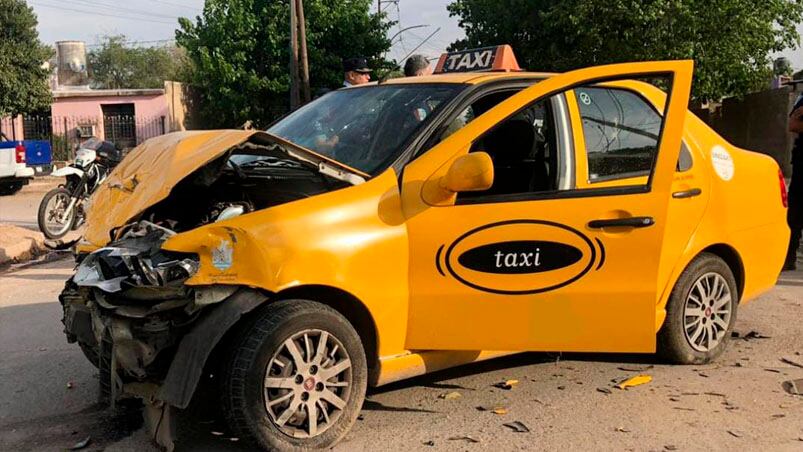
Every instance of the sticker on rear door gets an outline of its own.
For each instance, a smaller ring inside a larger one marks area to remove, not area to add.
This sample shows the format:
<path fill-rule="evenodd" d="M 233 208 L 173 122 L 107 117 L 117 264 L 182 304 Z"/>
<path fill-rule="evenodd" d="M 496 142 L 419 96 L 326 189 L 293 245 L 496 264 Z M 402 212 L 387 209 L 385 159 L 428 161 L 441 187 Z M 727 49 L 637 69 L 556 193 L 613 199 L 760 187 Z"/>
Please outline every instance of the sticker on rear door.
<path fill-rule="evenodd" d="M 555 290 L 577 281 L 593 269 L 599 270 L 605 262 L 605 248 L 599 239 L 592 240 L 581 232 L 569 226 L 547 221 L 521 219 L 490 224 L 473 229 L 462 235 L 449 245 L 440 247 L 436 254 L 436 268 L 443 276 L 450 275 L 459 282 L 474 289 L 492 293 L 516 295 L 533 294 Z"/>
<path fill-rule="evenodd" d="M 725 181 L 730 181 L 733 177 L 735 169 L 733 160 L 729 152 L 721 145 L 715 145 L 711 151 L 711 156 L 712 164 L 717 175 Z"/>

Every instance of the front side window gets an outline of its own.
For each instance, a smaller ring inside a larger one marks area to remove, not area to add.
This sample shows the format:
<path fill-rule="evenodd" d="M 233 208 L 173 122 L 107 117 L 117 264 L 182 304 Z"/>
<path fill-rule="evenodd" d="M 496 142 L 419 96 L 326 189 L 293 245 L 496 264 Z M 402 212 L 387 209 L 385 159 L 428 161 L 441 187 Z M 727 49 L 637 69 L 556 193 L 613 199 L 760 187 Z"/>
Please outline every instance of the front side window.
<path fill-rule="evenodd" d="M 583 87 L 575 90 L 575 95 L 580 113 L 588 163 L 588 183 L 634 177 L 649 175 L 658 150 L 662 122 L 662 118 L 648 102 L 633 92 L 621 89 L 597 87 Z"/>
<path fill-rule="evenodd" d="M 547 99 L 535 103 L 502 122 L 474 142 L 471 152 L 485 152 L 491 157 L 494 168 L 494 183 L 488 190 L 475 192 L 458 193 L 458 201 L 493 196 L 516 195 L 531 193 L 542 193 L 558 190 L 559 184 L 558 166 L 557 126 L 551 100 Z"/>
<path fill-rule="evenodd" d="M 466 86 L 456 84 L 411 84 L 407 85 L 375 85 L 334 91 L 299 109 L 271 127 L 268 132 L 301 146 L 369 174 L 375 175 L 391 165 L 403 150 L 404 145 L 439 112 L 443 106 Z"/>

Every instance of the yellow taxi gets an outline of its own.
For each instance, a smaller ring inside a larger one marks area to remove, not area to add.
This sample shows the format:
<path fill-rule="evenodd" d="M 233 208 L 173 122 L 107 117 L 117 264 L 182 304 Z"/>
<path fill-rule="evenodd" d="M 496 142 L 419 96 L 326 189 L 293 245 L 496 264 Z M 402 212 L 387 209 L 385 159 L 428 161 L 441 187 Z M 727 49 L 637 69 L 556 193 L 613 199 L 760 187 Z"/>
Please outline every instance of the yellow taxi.
<path fill-rule="evenodd" d="M 171 445 L 171 412 L 187 407 L 195 393 L 214 374 L 224 414 L 235 434 L 267 449 L 327 448 L 348 433 L 361 408 L 367 388 L 504 354 L 527 351 L 660 353 L 669 363 L 705 363 L 717 357 L 726 346 L 740 306 L 773 286 L 783 264 L 789 233 L 785 220 L 786 189 L 777 163 L 767 156 L 739 149 L 724 140 L 687 110 L 694 65 L 689 61 L 626 63 L 551 74 L 521 71 L 507 45 L 443 55 L 435 75 L 391 80 L 332 92 L 290 114 L 264 132 L 231 130 L 179 132 L 152 139 L 133 150 L 93 197 L 75 271 L 61 295 L 68 341 L 77 342 L 100 371 L 102 388 L 111 401 L 133 396 L 146 400 L 146 415 L 159 442 Z"/>

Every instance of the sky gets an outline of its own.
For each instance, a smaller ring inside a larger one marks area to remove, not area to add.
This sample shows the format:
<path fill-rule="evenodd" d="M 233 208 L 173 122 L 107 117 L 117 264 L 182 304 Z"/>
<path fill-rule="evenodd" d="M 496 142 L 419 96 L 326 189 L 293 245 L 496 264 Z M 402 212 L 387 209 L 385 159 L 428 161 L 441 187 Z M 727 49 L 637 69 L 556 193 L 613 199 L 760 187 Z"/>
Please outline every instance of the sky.
<path fill-rule="evenodd" d="M 60 40 L 81 40 L 92 46 L 100 36 L 111 34 L 124 34 L 132 41 L 145 45 L 158 45 L 173 39 L 177 16 L 194 17 L 202 12 L 203 0 L 102 0 L 27 0 L 38 16 L 40 40 L 50 45 Z M 432 58 L 439 56 L 451 42 L 464 36 L 455 17 L 450 17 L 445 7 L 451 0 L 399 0 L 395 2 L 382 1 L 382 9 L 387 11 L 390 18 L 400 22 L 390 33 L 395 33 L 408 27 L 425 26 L 404 31 L 395 39 L 388 57 L 400 60 L 420 44 L 423 45 L 414 53 L 421 53 Z M 803 69 L 803 49 L 790 49 L 778 55 L 788 57 L 796 70 Z M 803 23 L 797 29 L 803 36 Z M 436 34 L 425 41 L 432 32 Z"/>
<path fill-rule="evenodd" d="M 145 43 L 139 45 L 157 45 L 174 37 L 177 16 L 194 17 L 201 13 L 204 0 L 116 0 L 26 0 L 38 16 L 40 39 L 45 43 L 51 45 L 60 40 L 80 40 L 91 46 L 100 36 L 112 34 L 125 34 L 130 41 Z M 458 26 L 456 18 L 450 18 L 446 9 L 449 0 L 399 0 L 398 3 L 382 2 L 383 11 L 387 11 L 389 18 L 399 22 L 391 32 L 391 36 L 404 28 L 421 25 L 426 26 L 403 31 L 396 39 L 387 57 L 401 59 L 423 42 L 416 52 L 433 58 L 439 56 L 451 42 L 463 36 L 462 30 Z M 424 41 L 430 33 L 435 33 L 428 41 Z"/>

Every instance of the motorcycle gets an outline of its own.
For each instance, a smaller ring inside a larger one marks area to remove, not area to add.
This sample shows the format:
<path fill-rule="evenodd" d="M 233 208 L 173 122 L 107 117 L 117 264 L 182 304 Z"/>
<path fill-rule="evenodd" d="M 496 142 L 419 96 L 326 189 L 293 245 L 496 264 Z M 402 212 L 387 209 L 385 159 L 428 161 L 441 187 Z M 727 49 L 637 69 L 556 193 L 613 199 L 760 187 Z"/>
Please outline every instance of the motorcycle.
<path fill-rule="evenodd" d="M 85 220 L 83 205 L 106 178 L 114 167 L 122 160 L 122 151 L 110 142 L 91 138 L 78 146 L 75 159 L 70 165 L 52 172 L 53 176 L 66 176 L 66 183 L 50 191 L 43 197 L 38 210 L 38 224 L 40 229 L 48 239 L 59 239 L 72 230 L 79 228 Z"/>

